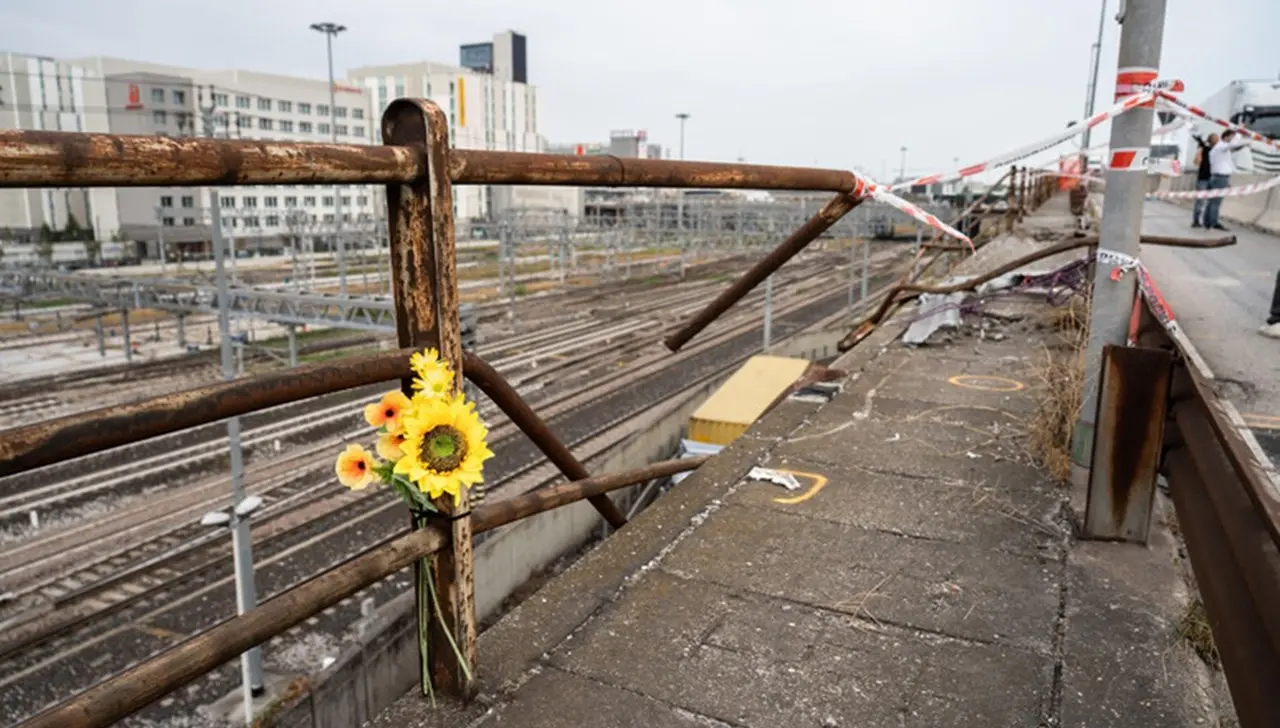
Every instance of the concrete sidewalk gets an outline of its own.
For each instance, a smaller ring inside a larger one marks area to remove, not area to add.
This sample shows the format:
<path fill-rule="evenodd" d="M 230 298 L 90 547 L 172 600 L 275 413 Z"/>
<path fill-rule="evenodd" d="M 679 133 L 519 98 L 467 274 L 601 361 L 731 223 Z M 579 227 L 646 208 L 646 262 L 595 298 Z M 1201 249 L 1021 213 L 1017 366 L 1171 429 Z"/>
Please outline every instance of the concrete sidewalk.
<path fill-rule="evenodd" d="M 1151 546 L 1077 542 L 1072 535 L 1068 493 L 1031 465 L 1023 445 L 1040 386 L 1034 369 L 1055 333 L 1032 326 L 1029 318 L 978 337 L 969 329 L 951 334 L 952 341 L 911 350 L 894 341 L 903 326 L 887 326 L 835 365 L 849 373 L 841 392 L 826 404 L 787 400 L 721 454 L 482 635 L 479 647 L 482 695 L 469 709 L 431 709 L 422 697 L 410 694 L 373 721 L 374 726 L 796 726 L 925 727 L 966 726 L 1219 726 L 1209 672 L 1175 632 L 1188 597 L 1164 502 Z M 753 464 L 792 470 L 806 487 L 797 493 L 743 478 Z"/>

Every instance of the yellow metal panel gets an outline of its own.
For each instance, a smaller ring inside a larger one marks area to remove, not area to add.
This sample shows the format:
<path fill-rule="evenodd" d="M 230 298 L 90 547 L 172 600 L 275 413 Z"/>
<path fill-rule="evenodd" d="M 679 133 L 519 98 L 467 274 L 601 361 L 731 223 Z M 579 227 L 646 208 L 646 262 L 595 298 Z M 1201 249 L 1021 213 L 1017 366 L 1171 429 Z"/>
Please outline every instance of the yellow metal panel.
<path fill-rule="evenodd" d="M 765 412 L 769 406 L 799 378 L 809 366 L 809 361 L 801 359 L 760 355 L 751 358 L 736 372 L 705 402 L 692 415 L 689 427 L 689 439 L 710 444 L 727 445 L 739 436 Z"/>
<path fill-rule="evenodd" d="M 457 111 L 458 127 L 466 127 L 466 108 L 465 85 L 465 77 L 459 76 L 457 83 L 457 99 L 458 107 Z"/>

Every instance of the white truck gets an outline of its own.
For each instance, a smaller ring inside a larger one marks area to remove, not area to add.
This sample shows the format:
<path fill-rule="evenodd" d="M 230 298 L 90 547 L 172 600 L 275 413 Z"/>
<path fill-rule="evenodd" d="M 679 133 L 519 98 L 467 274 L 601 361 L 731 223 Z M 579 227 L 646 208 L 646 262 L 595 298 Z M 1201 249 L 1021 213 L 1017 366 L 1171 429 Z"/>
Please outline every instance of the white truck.
<path fill-rule="evenodd" d="M 1235 80 L 1197 105 L 1211 116 L 1228 120 L 1247 127 L 1272 139 L 1280 138 L 1280 80 Z M 1152 144 L 1175 144 L 1182 150 L 1181 159 L 1184 171 L 1195 172 L 1194 161 L 1197 145 L 1191 137 L 1193 133 L 1203 138 L 1212 133 L 1221 132 L 1221 127 L 1211 122 L 1197 121 L 1184 124 L 1154 140 Z M 1268 174 L 1280 174 L 1280 152 L 1264 145 L 1254 143 L 1235 154 L 1236 167 L 1241 171 Z M 1167 124 L 1174 120 L 1174 115 L 1160 111 L 1160 124 Z"/>

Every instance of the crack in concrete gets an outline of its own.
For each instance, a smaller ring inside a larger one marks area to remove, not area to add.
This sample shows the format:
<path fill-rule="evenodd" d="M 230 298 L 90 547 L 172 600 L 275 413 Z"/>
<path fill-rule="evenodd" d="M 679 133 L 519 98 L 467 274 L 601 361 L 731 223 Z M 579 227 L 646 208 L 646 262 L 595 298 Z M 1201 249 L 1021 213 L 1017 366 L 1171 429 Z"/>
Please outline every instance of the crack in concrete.
<path fill-rule="evenodd" d="M 1060 501 L 1057 521 L 1062 533 L 1059 543 L 1060 550 L 1059 561 L 1059 595 L 1056 615 L 1054 619 L 1053 660 L 1053 667 L 1047 711 L 1042 724 L 1048 728 L 1061 727 L 1065 665 L 1065 644 L 1067 632 L 1067 607 L 1070 595 L 1069 590 L 1068 569 L 1070 549 L 1072 540 L 1072 517 L 1070 501 L 1065 498 Z"/>

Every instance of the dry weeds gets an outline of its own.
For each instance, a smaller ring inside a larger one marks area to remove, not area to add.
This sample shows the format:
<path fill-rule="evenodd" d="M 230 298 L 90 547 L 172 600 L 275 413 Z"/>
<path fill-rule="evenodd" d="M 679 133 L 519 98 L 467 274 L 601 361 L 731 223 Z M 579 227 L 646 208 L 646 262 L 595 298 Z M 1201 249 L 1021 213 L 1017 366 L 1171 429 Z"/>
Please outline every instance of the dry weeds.
<path fill-rule="evenodd" d="M 1177 625 L 1177 633 L 1179 637 L 1187 642 L 1207 665 L 1216 668 L 1220 667 L 1220 657 L 1214 641 L 1210 624 L 1202 601 L 1197 597 L 1187 605 L 1187 608 Z"/>
<path fill-rule="evenodd" d="M 1058 480 L 1066 483 L 1070 474 L 1070 450 L 1072 431 L 1079 414 L 1083 397 L 1083 361 L 1088 329 L 1088 295 L 1076 294 L 1066 305 L 1049 309 L 1040 317 L 1039 326 L 1054 333 L 1053 339 L 1042 348 L 1040 363 L 1033 370 L 1040 384 L 1037 410 L 1029 425 L 1027 448 L 1032 458 Z"/>

